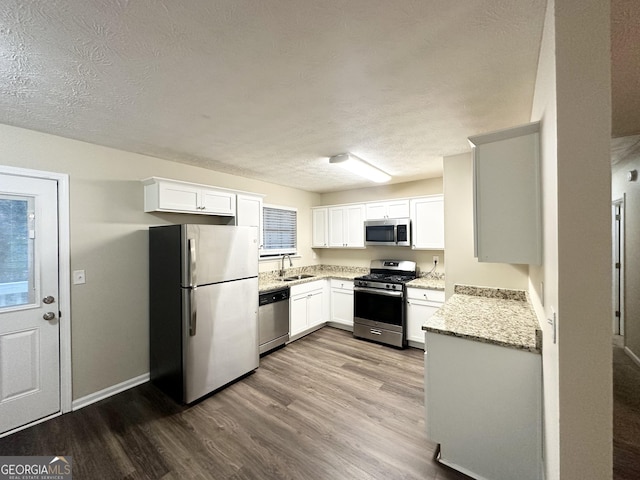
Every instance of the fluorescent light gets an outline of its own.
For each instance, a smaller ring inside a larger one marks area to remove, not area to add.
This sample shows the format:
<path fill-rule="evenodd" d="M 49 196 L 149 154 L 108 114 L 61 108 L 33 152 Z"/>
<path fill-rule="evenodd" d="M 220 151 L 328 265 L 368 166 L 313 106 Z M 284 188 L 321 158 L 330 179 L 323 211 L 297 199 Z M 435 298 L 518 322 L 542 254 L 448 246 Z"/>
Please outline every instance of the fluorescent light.
<path fill-rule="evenodd" d="M 383 183 L 390 180 L 391 176 L 361 159 L 350 153 L 345 153 L 333 156 L 329 160 L 331 164 L 337 164 L 355 174 L 377 183 Z"/>

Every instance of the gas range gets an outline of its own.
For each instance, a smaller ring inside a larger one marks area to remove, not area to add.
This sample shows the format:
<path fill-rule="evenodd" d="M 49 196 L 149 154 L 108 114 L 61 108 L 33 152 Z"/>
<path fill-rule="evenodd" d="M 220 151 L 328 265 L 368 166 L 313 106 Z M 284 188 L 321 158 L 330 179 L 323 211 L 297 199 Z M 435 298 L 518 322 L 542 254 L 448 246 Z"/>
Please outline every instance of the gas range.
<path fill-rule="evenodd" d="M 416 278 L 416 263 L 410 261 L 388 260 L 375 260 L 371 262 L 369 275 L 354 278 L 354 336 L 360 338 L 401 348 L 406 347 L 405 328 L 406 321 L 405 304 L 405 283 Z"/>
<path fill-rule="evenodd" d="M 370 274 L 355 278 L 354 281 L 354 286 L 359 287 L 401 291 L 403 290 L 404 284 L 416 278 L 416 263 L 409 261 L 385 260 L 375 260 L 371 262 Z"/>

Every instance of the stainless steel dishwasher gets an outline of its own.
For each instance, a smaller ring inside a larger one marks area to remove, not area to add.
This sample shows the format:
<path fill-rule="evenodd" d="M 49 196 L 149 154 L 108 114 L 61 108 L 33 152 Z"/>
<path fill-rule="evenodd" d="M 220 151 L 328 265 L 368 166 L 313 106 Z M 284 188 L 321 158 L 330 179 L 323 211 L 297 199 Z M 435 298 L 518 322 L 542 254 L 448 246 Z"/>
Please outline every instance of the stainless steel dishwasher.
<path fill-rule="evenodd" d="M 259 352 L 262 354 L 272 350 L 277 347 L 285 344 L 289 339 L 289 298 L 290 296 L 289 287 L 283 288 L 262 293 L 259 296 Z"/>

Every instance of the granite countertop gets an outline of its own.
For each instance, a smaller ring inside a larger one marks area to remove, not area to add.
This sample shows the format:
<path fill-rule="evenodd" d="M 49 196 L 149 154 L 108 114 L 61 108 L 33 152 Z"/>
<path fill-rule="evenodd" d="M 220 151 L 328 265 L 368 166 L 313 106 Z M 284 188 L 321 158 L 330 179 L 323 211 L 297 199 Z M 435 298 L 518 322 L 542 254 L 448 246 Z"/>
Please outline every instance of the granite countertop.
<path fill-rule="evenodd" d="M 428 289 L 445 291 L 445 283 L 444 274 L 430 274 L 418 278 L 406 284 L 406 287 Z"/>
<path fill-rule="evenodd" d="M 313 277 L 285 282 L 279 279 L 279 271 L 264 272 L 259 274 L 259 290 L 261 293 L 266 291 L 278 289 L 287 286 L 297 285 L 327 278 L 350 280 L 369 273 L 370 268 L 328 265 L 315 265 L 317 266 L 294 267 L 285 269 L 285 277 L 306 274 L 314 275 Z M 440 273 L 434 273 L 432 274 L 426 274 L 406 284 L 408 287 L 437 290 L 445 290 L 445 285 L 444 274 Z"/>
<path fill-rule="evenodd" d="M 541 331 L 535 314 L 525 291 L 456 285 L 453 294 L 436 313 L 426 321 L 422 328 L 429 332 L 455 336 L 468 339 L 541 354 Z"/>
<path fill-rule="evenodd" d="M 311 266 L 287 268 L 284 277 L 306 274 L 313 275 L 313 277 L 285 282 L 279 279 L 279 271 L 264 272 L 259 274 L 259 291 L 260 293 L 285 287 L 297 285 L 322 279 L 331 278 L 348 280 L 352 280 L 356 277 L 368 274 L 370 269 L 366 268 L 342 266 L 324 265 Z"/>

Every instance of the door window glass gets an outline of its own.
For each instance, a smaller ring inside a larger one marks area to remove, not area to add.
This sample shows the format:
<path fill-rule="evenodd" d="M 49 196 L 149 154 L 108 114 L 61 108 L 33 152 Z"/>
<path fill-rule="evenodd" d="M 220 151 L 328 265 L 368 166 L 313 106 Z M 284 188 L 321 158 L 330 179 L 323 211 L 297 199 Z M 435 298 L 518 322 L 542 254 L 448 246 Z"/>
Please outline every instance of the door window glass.
<path fill-rule="evenodd" d="M 34 213 L 33 209 L 34 201 L 32 197 L 26 197 L 0 194 L 0 309 L 16 307 L 34 303 L 35 298 L 34 271 Z"/>

